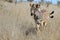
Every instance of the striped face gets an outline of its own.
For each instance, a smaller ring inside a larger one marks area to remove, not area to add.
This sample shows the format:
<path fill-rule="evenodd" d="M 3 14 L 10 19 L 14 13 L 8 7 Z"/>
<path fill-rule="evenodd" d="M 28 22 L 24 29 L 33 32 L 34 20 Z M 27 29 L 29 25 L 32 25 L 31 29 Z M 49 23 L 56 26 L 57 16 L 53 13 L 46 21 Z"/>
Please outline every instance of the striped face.
<path fill-rule="evenodd" d="M 30 4 L 31 9 L 30 7 L 31 16 L 34 15 L 35 12 L 38 7 L 39 9 L 40 5 L 38 4 Z"/>
<path fill-rule="evenodd" d="M 33 15 L 35 21 L 36 22 L 36 24 L 40 24 L 40 21 L 43 27 L 43 24 L 46 26 L 47 25 L 49 18 L 54 18 L 54 15 L 53 14 L 54 14 L 54 11 L 51 12 L 49 12 L 49 9 L 48 9 L 49 5 L 46 6 L 46 5 L 42 5 L 41 7 L 39 4 L 30 4 L 31 9 L 30 7 L 31 17 Z M 44 23 L 43 23 L 44 22 Z"/>
<path fill-rule="evenodd" d="M 30 7 L 31 16 L 34 15 L 35 9 L 35 4 L 30 4 L 31 9 Z"/>
<path fill-rule="evenodd" d="M 37 14 L 41 12 L 43 15 L 48 15 L 46 16 L 52 18 L 55 17 L 51 15 L 55 12 L 53 11 L 49 13 L 47 9 L 48 9 L 49 5 L 50 4 L 45 5 L 35 4 L 30 4 L 30 10 L 31 16 L 37 15 L 39 15 Z"/>

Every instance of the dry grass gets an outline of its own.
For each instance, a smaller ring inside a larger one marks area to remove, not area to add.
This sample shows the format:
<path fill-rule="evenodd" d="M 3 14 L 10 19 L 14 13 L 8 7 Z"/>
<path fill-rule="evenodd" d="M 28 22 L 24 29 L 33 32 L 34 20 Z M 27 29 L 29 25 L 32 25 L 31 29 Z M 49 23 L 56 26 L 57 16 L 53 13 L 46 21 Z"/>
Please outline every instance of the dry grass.
<path fill-rule="evenodd" d="M 53 9 L 55 11 L 54 16 L 54 18 L 53 19 L 49 19 L 49 22 L 46 28 L 46 29 L 43 30 L 38 33 L 38 34 L 37 36 L 35 29 L 34 31 L 35 24 L 33 19 L 30 15 L 29 7 L 30 9 L 29 4 L 30 3 L 19 3 L 15 5 L 16 4 L 6 3 L 8 2 L 4 2 L 1 4 L 5 7 L 1 10 L 0 8 L 1 12 L 0 10 L 0 40 L 60 40 L 60 9 L 56 6 L 50 5 L 48 9 L 49 9 L 49 11 L 50 13 Z M 26 32 L 30 33 L 26 36 Z M 1 2 L 0 1 L 0 3 L 1 3 Z"/>

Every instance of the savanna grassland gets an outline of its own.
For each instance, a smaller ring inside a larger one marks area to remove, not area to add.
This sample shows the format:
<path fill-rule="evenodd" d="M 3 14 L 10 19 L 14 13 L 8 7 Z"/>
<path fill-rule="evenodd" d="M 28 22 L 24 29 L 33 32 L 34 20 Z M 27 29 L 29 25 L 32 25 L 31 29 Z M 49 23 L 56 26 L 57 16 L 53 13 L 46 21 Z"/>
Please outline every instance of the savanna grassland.
<path fill-rule="evenodd" d="M 35 24 L 34 20 L 30 15 L 30 8 L 29 4 L 31 3 L 27 2 L 17 3 L 16 5 L 13 3 L 11 3 L 0 1 L 0 40 L 60 40 L 60 8 L 58 6 L 52 5 L 50 4 L 48 8 L 49 12 L 49 13 L 54 10 L 55 11 L 53 15 L 54 15 L 54 17 L 52 20 L 50 17 L 47 25 L 45 28 L 47 29 L 44 29 L 37 34 L 36 35 L 36 31 L 34 29 L 36 25 Z M 29 35 L 26 35 L 26 31 L 28 34 Z M 45 6 L 44 5 L 44 7 L 45 7 Z"/>

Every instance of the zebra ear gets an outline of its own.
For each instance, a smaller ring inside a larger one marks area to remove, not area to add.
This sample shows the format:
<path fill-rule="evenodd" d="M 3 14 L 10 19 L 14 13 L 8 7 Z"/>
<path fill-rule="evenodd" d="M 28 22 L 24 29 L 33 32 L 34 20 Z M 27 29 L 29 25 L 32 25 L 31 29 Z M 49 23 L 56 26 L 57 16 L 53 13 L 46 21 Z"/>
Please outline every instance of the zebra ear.
<path fill-rule="evenodd" d="M 37 5 L 42 6 L 40 4 Z"/>
<path fill-rule="evenodd" d="M 53 14 L 52 16 L 51 14 L 50 18 L 54 18 Z"/>
<path fill-rule="evenodd" d="M 31 6 L 32 6 L 31 2 L 30 5 Z"/>
<path fill-rule="evenodd" d="M 48 7 L 49 7 L 50 4 L 49 3 L 45 6 Z"/>
<path fill-rule="evenodd" d="M 50 18 L 54 18 L 53 13 L 54 15 L 54 11 L 53 10 L 50 14 Z"/>
<path fill-rule="evenodd" d="M 35 4 L 30 4 L 30 7 L 35 7 Z"/>
<path fill-rule="evenodd" d="M 54 14 L 54 12 L 53 10 L 50 14 L 50 15 Z"/>
<path fill-rule="evenodd" d="M 35 5 L 30 3 L 30 7 L 32 7 L 32 5 Z"/>

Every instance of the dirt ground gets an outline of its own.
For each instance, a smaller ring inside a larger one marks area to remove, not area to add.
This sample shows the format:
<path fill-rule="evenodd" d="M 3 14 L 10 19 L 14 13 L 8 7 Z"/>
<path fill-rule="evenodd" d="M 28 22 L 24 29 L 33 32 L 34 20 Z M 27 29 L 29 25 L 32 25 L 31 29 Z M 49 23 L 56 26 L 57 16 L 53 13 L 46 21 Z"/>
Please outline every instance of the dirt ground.
<path fill-rule="evenodd" d="M 36 31 L 34 29 L 36 25 L 35 26 L 34 20 L 30 15 L 30 8 L 29 4 L 31 3 L 27 2 L 17 3 L 16 5 L 13 3 L 4 2 L 0 2 L 0 40 L 60 40 L 60 8 L 58 6 L 50 5 L 48 8 L 49 12 L 53 11 L 54 10 L 55 11 L 53 15 L 54 15 L 54 18 L 52 19 L 50 18 L 47 26 L 44 28 L 47 28 L 41 31 L 37 34 L 36 35 Z"/>

